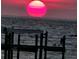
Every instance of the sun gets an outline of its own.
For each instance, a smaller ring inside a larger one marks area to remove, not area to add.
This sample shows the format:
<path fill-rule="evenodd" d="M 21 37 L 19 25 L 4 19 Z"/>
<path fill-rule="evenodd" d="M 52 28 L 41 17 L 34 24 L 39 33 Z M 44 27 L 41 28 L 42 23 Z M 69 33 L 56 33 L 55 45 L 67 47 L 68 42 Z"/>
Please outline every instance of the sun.
<path fill-rule="evenodd" d="M 30 2 L 26 8 L 26 12 L 27 10 L 28 15 L 35 17 L 43 17 L 46 13 L 46 9 L 47 11 L 45 4 L 43 2 L 39 1 L 32 1 L 31 4 Z"/>

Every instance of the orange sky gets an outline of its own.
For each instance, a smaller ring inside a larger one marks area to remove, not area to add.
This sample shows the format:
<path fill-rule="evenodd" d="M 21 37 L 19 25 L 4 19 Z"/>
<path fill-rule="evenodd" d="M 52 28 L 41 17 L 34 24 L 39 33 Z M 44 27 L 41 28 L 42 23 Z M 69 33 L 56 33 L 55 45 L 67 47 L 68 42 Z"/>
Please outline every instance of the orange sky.
<path fill-rule="evenodd" d="M 49 18 L 54 19 L 52 18 L 56 19 L 54 18 L 59 19 L 65 19 L 76 20 L 76 9 L 77 11 L 76 4 L 77 4 L 76 0 L 40 0 L 44 2 L 47 8 L 48 9 L 46 14 L 45 17 L 45 18 Z M 25 6 L 26 8 L 25 4 L 25 2 L 27 6 L 28 4 L 29 3 L 33 0 L 2 0 L 1 3 L 1 7 L 2 5 L 1 9 L 3 17 L 4 15 L 13 16 L 26 16 L 27 17 L 28 16 L 26 11 L 25 10 Z"/>

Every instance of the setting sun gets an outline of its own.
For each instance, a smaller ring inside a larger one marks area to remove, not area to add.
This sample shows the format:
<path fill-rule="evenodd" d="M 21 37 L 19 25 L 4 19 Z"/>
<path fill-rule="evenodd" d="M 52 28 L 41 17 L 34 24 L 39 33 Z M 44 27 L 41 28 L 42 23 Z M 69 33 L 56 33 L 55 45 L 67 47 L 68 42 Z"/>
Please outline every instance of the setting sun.
<path fill-rule="evenodd" d="M 30 3 L 29 4 L 26 9 L 28 14 L 31 16 L 36 17 L 41 17 L 45 15 L 46 13 L 46 7 L 44 3 L 40 1 L 33 1 Z"/>

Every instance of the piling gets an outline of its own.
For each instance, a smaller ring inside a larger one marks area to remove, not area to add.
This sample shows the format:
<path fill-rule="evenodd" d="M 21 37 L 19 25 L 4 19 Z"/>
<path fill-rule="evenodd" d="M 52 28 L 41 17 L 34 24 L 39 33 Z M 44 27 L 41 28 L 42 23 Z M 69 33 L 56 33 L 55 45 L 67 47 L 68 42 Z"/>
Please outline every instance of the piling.
<path fill-rule="evenodd" d="M 13 59 L 13 48 L 12 50 L 13 45 L 14 41 L 13 43 L 14 36 L 14 32 L 12 32 L 11 35 L 11 59 Z"/>
<path fill-rule="evenodd" d="M 20 43 L 20 33 L 18 36 L 18 42 L 17 53 L 17 59 L 19 59 L 20 49 L 19 51 Z"/>
<path fill-rule="evenodd" d="M 8 59 L 12 58 L 11 57 L 10 55 L 11 55 L 10 51 L 11 53 L 11 47 L 10 49 L 11 45 L 10 47 L 11 43 L 10 40 L 11 42 L 10 38 L 11 40 L 11 33 L 9 33 L 8 38 L 8 43 L 7 41 L 8 46 L 7 44 L 8 52 Z"/>
<path fill-rule="evenodd" d="M 45 47 L 47 47 L 47 42 L 48 38 L 47 40 L 48 36 L 48 32 L 46 30 L 45 37 Z M 44 51 L 44 59 L 46 59 L 47 53 L 46 48 Z"/>
<path fill-rule="evenodd" d="M 38 51 L 37 45 L 38 47 L 38 35 L 35 35 L 35 42 L 36 50 L 35 55 L 35 59 L 37 59 L 37 51 L 38 53 L 37 49 Z"/>
<path fill-rule="evenodd" d="M 40 36 L 40 44 L 39 55 L 39 59 L 42 59 L 42 52 L 43 40 L 43 33 L 41 33 Z"/>
<path fill-rule="evenodd" d="M 7 55 L 8 57 L 7 51 L 7 47 L 8 35 L 7 28 L 4 28 L 5 38 L 5 44 L 4 42 L 5 46 L 4 55 L 4 59 L 8 59 Z"/>
<path fill-rule="evenodd" d="M 66 39 L 65 34 L 62 39 L 62 48 L 63 46 L 62 55 L 62 59 L 65 59 L 65 41 Z"/>

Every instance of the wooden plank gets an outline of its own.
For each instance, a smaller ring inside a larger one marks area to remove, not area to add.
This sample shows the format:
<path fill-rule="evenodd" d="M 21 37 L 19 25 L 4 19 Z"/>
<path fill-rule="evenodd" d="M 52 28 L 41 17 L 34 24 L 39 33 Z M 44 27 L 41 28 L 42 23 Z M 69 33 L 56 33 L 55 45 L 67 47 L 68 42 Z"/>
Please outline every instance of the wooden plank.
<path fill-rule="evenodd" d="M 17 47 L 19 47 L 20 51 L 27 51 L 32 52 L 36 52 L 36 50 L 42 48 L 42 49 L 46 49 L 48 51 L 53 51 L 62 52 L 63 51 L 63 47 L 56 47 L 46 46 L 48 47 L 42 46 L 43 47 L 37 46 L 38 47 L 31 45 L 23 45 L 17 46 L 19 45 L 13 45 L 12 49 L 17 50 Z M 7 47 L 3 44 L 1 44 L 1 49 L 4 50 L 5 50 L 5 47 Z"/>

